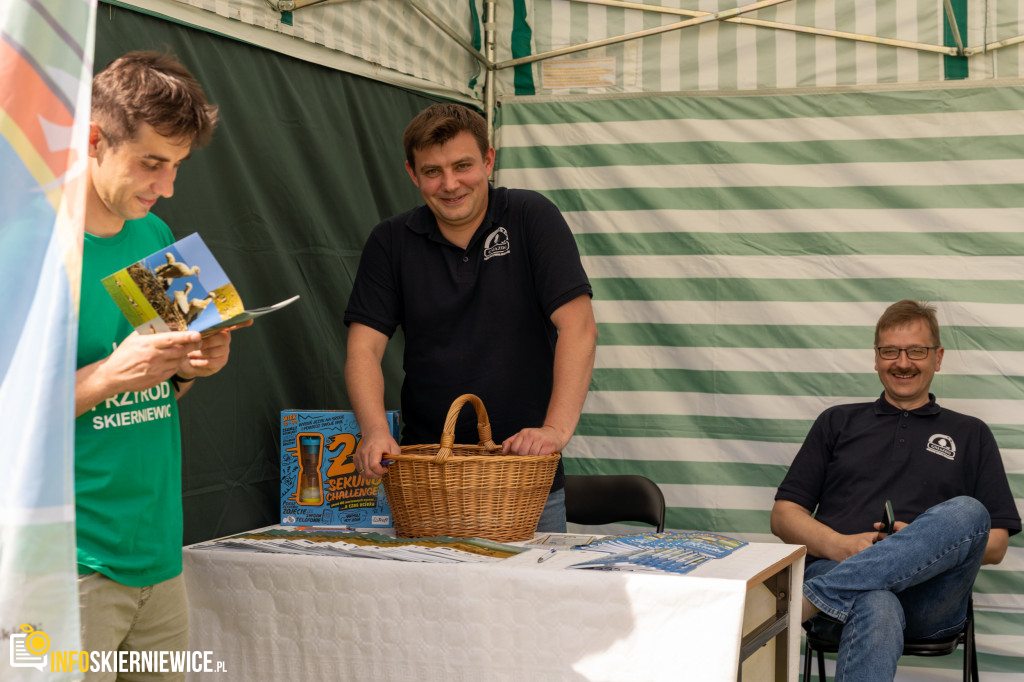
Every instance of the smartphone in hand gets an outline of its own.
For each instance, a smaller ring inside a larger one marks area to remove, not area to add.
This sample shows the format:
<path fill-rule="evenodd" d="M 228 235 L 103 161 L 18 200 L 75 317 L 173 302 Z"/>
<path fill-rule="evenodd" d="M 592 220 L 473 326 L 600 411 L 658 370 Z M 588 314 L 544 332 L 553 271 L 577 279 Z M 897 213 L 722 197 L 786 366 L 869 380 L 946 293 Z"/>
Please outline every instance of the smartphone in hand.
<path fill-rule="evenodd" d="M 882 522 L 883 526 L 880 532 L 890 535 L 895 532 L 895 517 L 892 504 L 890 500 L 886 500 L 884 505 Z"/>

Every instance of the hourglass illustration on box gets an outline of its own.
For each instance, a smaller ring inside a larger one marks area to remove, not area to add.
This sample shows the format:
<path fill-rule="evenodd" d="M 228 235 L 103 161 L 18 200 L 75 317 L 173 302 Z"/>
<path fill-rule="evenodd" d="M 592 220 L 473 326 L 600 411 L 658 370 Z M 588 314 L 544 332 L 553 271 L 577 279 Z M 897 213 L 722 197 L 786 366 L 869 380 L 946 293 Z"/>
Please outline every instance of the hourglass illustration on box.
<path fill-rule="evenodd" d="M 324 497 L 323 485 L 320 469 L 323 458 L 323 436 L 318 433 L 300 433 L 296 435 L 299 457 L 298 487 L 296 498 L 297 503 L 301 505 L 322 505 Z"/>

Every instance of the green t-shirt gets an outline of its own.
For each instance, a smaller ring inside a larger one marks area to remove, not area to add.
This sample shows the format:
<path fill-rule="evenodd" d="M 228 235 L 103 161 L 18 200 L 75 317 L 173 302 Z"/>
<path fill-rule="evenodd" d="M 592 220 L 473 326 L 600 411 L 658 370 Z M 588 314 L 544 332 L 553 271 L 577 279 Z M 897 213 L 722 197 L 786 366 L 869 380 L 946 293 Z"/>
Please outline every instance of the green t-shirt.
<path fill-rule="evenodd" d="M 148 390 L 125 393 L 107 399 L 76 419 L 75 464 L 77 555 L 79 573 L 99 572 L 122 584 L 139 587 L 154 584 L 179 575 L 182 569 L 181 445 L 177 405 L 169 380 Z M 101 284 L 101 279 L 174 242 L 174 237 L 166 224 L 154 215 L 128 222 L 117 236 L 102 239 L 85 233 L 76 367 L 88 365 L 110 355 L 116 345 L 134 330 Z"/>

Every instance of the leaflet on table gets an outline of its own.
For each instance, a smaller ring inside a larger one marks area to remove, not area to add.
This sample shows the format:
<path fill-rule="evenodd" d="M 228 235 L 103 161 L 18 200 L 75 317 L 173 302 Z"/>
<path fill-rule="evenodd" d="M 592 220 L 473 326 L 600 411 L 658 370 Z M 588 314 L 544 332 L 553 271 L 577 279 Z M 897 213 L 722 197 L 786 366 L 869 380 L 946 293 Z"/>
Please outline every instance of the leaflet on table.
<path fill-rule="evenodd" d="M 562 547 L 570 547 L 586 545 L 598 539 L 600 536 L 593 535 L 573 534 L 559 534 L 549 534 L 543 535 L 527 542 L 524 544 L 531 545 L 540 545 Z"/>
<path fill-rule="evenodd" d="M 295 296 L 270 306 L 245 310 L 239 294 L 199 235 L 194 233 L 102 279 L 103 285 L 135 330 L 141 334 L 171 331 L 195 330 L 206 336 L 285 307 L 300 297 Z"/>
<path fill-rule="evenodd" d="M 476 538 L 463 539 L 446 537 L 403 539 L 376 533 L 366 533 L 340 529 L 318 528 L 314 530 L 275 529 L 240 534 L 191 546 L 193 550 L 236 550 L 275 553 L 346 557 L 361 557 L 405 561 L 439 563 L 460 563 L 497 561 L 528 551 L 527 549 Z"/>
<path fill-rule="evenodd" d="M 574 548 L 579 550 L 614 554 L 640 549 L 681 548 L 688 548 L 713 558 L 725 556 L 747 543 L 725 536 L 704 532 L 663 532 L 661 533 L 645 533 L 622 536 L 611 536 L 593 541 L 586 545 Z"/>
<path fill-rule="evenodd" d="M 570 568 L 603 570 L 687 573 L 706 561 L 726 556 L 747 543 L 721 535 L 701 532 L 689 532 L 683 533 L 665 532 L 613 537 L 597 540 L 583 546 L 575 546 L 574 550 L 599 553 L 604 556 L 571 565 Z"/>
<path fill-rule="evenodd" d="M 570 568 L 640 572 L 663 572 L 684 574 L 712 558 L 688 549 L 661 549 L 637 550 L 620 554 L 606 554 L 587 561 L 571 565 Z"/>

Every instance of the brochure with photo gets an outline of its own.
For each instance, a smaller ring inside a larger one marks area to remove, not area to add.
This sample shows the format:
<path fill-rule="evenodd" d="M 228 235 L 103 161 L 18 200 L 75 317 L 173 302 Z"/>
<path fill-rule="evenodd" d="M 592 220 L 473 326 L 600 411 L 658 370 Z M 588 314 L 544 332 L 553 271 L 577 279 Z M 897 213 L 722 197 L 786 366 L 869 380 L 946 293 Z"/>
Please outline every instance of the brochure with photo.
<path fill-rule="evenodd" d="M 104 278 L 103 285 L 135 330 L 142 334 L 171 331 L 197 331 L 206 336 L 285 307 L 300 297 L 295 296 L 270 306 L 248 310 L 244 309 L 240 295 L 199 235 L 194 233 Z"/>

